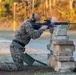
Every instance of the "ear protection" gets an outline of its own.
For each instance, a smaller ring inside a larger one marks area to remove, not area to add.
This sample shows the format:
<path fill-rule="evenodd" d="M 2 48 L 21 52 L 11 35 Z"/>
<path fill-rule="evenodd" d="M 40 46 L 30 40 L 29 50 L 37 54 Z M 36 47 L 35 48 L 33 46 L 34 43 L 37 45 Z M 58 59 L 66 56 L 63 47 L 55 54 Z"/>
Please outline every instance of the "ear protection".
<path fill-rule="evenodd" d="M 36 21 L 35 16 L 34 12 L 33 14 L 32 12 L 32 17 L 31 22 L 35 22 Z"/>

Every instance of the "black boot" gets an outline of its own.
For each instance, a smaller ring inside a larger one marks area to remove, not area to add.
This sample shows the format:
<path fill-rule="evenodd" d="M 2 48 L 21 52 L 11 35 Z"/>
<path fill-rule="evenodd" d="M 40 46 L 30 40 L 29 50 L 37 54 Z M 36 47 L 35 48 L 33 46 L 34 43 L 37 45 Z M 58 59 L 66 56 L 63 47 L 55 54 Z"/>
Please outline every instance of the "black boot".
<path fill-rule="evenodd" d="M 72 71 L 75 72 L 76 72 L 76 68 Z"/>

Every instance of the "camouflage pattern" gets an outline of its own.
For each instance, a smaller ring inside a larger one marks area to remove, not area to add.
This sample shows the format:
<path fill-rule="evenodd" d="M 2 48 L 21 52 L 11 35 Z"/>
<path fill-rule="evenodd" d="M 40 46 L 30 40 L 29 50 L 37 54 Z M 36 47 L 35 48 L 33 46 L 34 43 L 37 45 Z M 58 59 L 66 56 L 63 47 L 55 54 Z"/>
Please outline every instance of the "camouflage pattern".
<path fill-rule="evenodd" d="M 17 43 L 16 42 L 12 42 L 10 46 L 10 49 L 11 53 L 14 63 L 12 62 L 8 62 L 0 63 L 0 70 L 11 71 L 22 71 L 23 69 L 23 54 L 25 53 L 23 53 L 25 50 L 26 49 Z"/>
<path fill-rule="evenodd" d="M 31 38 L 34 39 L 41 37 L 39 36 L 44 32 L 42 31 L 44 30 L 40 29 L 36 31 L 34 30 L 29 20 L 27 20 L 23 22 L 21 26 L 17 31 L 15 35 L 14 39 L 18 40 L 26 45 L 27 44 L 28 44 Z"/>
<path fill-rule="evenodd" d="M 44 30 L 40 29 L 36 31 L 33 29 L 31 24 L 29 20 L 27 20 L 23 22 L 21 26 L 17 31 L 15 35 L 14 39 L 19 41 L 25 44 L 25 45 L 28 44 L 31 38 L 34 39 L 41 37 L 39 36 L 44 32 L 42 31 Z M 23 57 L 24 59 L 23 54 L 25 50 L 25 48 L 19 44 L 13 41 L 12 42 L 10 46 L 10 49 L 13 60 L 17 68 L 17 70 L 23 70 Z"/>
<path fill-rule="evenodd" d="M 13 60 L 17 68 L 17 70 L 23 70 L 23 56 L 25 49 L 24 47 L 19 44 L 15 42 L 12 42 L 10 46 L 10 49 Z"/>
<path fill-rule="evenodd" d="M 0 70 L 9 71 L 17 71 L 17 68 L 15 64 L 11 62 L 10 63 L 4 62 L 6 63 L 0 63 Z"/>

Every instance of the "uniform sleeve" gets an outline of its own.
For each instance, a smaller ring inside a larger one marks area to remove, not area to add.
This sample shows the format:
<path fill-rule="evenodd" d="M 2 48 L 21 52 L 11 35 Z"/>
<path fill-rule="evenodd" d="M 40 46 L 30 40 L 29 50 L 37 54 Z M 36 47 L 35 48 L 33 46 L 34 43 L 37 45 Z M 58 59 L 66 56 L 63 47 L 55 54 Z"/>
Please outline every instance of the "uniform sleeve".
<path fill-rule="evenodd" d="M 34 30 L 30 22 L 27 22 L 25 26 L 26 31 L 30 36 L 33 40 L 34 39 L 39 38 L 42 33 L 43 33 L 43 29 L 40 29 L 36 31 Z"/>

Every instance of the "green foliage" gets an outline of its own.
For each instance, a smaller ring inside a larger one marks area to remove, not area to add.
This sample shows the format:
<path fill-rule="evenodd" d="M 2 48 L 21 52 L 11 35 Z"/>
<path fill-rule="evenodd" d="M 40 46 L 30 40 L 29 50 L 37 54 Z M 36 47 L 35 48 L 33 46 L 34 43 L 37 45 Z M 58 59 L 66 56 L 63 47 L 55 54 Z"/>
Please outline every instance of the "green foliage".
<path fill-rule="evenodd" d="M 53 16 L 56 16 L 58 22 L 59 21 L 67 21 L 76 22 L 76 2 L 74 2 L 74 8 L 72 9 L 70 9 L 69 4 L 69 0 L 64 1 L 56 0 L 55 0 L 56 2 L 54 7 L 52 2 L 52 4 L 51 7 L 46 8 L 46 2 L 43 1 L 45 0 L 35 0 L 34 10 L 33 8 L 32 10 L 32 6 L 34 5 L 30 4 L 29 3 L 27 7 L 25 2 L 17 2 L 16 7 L 16 12 L 15 10 L 16 14 L 15 12 L 16 16 L 16 19 L 15 19 L 17 23 L 18 28 L 19 27 L 22 21 L 23 22 L 26 18 L 27 20 L 32 12 L 36 12 L 36 13 L 40 14 L 41 18 L 41 22 L 45 21 L 44 20 L 49 18 Z M 15 0 L 2 0 L 2 2 L 0 4 L 0 13 L 1 19 L 0 17 L 0 22 L 2 22 L 6 21 L 8 23 L 7 21 L 9 20 L 11 23 L 12 26 L 13 22 L 12 24 L 13 20 L 14 8 L 14 2 L 13 1 Z M 69 25 L 69 29 L 76 29 L 76 27 L 73 25 Z M 49 5 L 51 3 L 48 3 L 48 7 Z M 6 25 L 8 25 L 7 23 Z M 30 1 L 31 3 L 31 0 Z"/>

